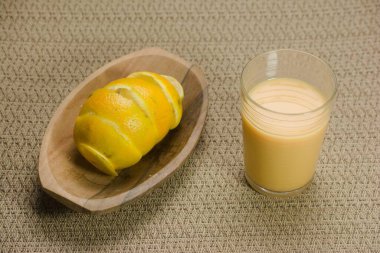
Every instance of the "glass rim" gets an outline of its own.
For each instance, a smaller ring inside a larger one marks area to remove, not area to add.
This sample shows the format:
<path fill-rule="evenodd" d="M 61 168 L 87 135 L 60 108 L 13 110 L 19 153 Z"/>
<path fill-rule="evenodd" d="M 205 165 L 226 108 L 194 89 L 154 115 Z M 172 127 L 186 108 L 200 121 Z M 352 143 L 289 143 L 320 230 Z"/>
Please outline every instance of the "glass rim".
<path fill-rule="evenodd" d="M 276 49 L 278 50 L 273 50 L 262 53 L 257 55 L 250 60 L 245 65 L 241 74 L 240 79 L 240 90 L 243 90 L 244 92 L 243 96 L 256 106 L 266 111 L 276 114 L 283 115 L 296 116 L 305 115 L 316 112 L 324 108 L 333 101 L 336 96 L 337 92 L 337 81 L 336 76 L 331 67 L 326 61 L 310 53 L 304 51 L 293 49 Z M 280 51 L 284 52 L 291 52 L 306 55 L 309 57 L 313 58 L 318 61 L 325 65 L 327 70 L 329 71 L 332 77 L 334 85 L 332 94 L 328 98 L 322 105 L 318 107 L 308 111 L 299 113 L 285 113 L 272 110 L 265 107 L 261 105 L 255 101 L 249 96 L 245 94 L 249 94 L 243 84 L 243 76 L 249 64 L 254 61 L 261 57 Z"/>

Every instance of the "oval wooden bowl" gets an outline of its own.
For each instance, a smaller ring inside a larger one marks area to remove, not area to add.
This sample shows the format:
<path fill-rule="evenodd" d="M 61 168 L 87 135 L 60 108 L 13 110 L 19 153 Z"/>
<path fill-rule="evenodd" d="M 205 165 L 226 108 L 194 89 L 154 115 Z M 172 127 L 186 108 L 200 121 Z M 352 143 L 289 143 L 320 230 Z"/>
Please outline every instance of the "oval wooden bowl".
<path fill-rule="evenodd" d="M 200 68 L 185 61 L 177 56 L 158 48 L 148 48 L 125 56 L 113 61 L 96 71 L 71 92 L 60 105 L 49 123 L 42 143 L 39 161 L 39 178 L 44 191 L 65 205 L 75 210 L 99 213 L 115 210 L 123 204 L 136 199 L 156 187 L 181 166 L 194 148 L 200 136 L 206 117 L 208 102 L 208 97 L 205 78 Z M 108 176 L 99 172 L 81 156 L 74 145 L 73 136 L 74 121 L 78 114 L 83 103 L 94 90 L 103 86 L 113 80 L 125 77 L 134 71 L 150 71 L 172 76 L 182 83 L 185 95 L 183 103 L 183 115 L 180 125 L 172 131 L 137 164 L 120 172 L 118 177 Z"/>

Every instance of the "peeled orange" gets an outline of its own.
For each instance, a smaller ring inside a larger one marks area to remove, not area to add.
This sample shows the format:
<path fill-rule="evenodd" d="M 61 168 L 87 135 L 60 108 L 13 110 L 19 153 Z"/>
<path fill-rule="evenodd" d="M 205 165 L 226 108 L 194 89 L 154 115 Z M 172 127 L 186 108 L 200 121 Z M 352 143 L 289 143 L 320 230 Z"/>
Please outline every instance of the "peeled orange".
<path fill-rule="evenodd" d="M 175 78 L 150 72 L 135 72 L 127 77 L 113 81 L 102 88 L 95 91 L 85 102 L 76 120 L 74 128 L 74 141 L 80 153 L 99 170 L 111 176 L 116 176 L 118 170 L 126 168 L 135 164 L 159 142 L 165 137 L 169 130 L 179 125 L 182 115 L 183 88 Z"/>

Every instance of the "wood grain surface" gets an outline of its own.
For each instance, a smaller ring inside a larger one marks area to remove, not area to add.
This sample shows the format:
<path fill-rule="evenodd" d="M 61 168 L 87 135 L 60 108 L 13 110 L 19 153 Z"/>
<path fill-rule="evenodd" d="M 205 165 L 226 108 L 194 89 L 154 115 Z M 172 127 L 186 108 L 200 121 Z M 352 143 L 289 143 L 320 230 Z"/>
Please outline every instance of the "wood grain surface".
<path fill-rule="evenodd" d="M 200 68 L 185 61 L 177 56 L 158 48 L 148 48 L 127 55 L 115 60 L 96 71 L 71 92 L 60 105 L 51 120 L 45 133 L 41 148 L 39 162 L 39 178 L 44 191 L 65 205 L 75 210 L 96 213 L 109 212 L 117 209 L 123 204 L 132 201 L 153 189 L 180 167 L 195 147 L 201 133 L 206 117 L 208 102 L 208 97 L 205 78 Z M 182 85 L 184 89 L 183 114 L 180 125 L 173 130 L 138 163 L 130 168 L 121 171 L 117 177 L 108 176 L 99 172 L 81 156 L 74 145 L 73 132 L 74 123 L 83 103 L 94 90 L 103 86 L 113 80 L 125 77 L 134 71 L 150 71 L 175 77 Z"/>

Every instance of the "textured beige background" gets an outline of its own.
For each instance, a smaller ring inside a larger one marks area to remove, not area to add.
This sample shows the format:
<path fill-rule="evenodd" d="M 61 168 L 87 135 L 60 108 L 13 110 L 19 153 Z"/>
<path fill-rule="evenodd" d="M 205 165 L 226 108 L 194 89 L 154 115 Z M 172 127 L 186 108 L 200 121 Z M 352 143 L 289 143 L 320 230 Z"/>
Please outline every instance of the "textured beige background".
<path fill-rule="evenodd" d="M 24 1 L 0 0 L 0 11 L 0 252 L 122 251 L 143 252 L 348 252 L 380 252 L 380 5 L 379 1 L 124 1 Z M 130 52 L 148 46 L 159 46 L 202 66 L 209 83 L 210 103 L 207 122 L 197 149 L 183 167 L 161 187 L 131 206 L 124 206 L 121 211 L 102 216 L 93 216 L 72 212 L 43 193 L 38 183 L 37 164 L 41 140 L 50 118 L 61 101 L 82 79 L 107 62 Z M 339 96 L 323 148 L 315 180 L 311 187 L 300 196 L 285 200 L 274 200 L 258 195 L 246 185 L 243 174 L 240 121 L 237 108 L 239 76 L 245 63 L 259 53 L 278 48 L 291 48 L 305 50 L 321 57 L 329 62 L 337 75 L 339 86 Z"/>

